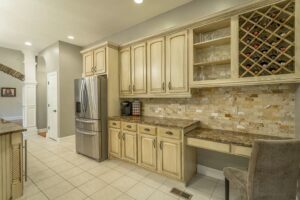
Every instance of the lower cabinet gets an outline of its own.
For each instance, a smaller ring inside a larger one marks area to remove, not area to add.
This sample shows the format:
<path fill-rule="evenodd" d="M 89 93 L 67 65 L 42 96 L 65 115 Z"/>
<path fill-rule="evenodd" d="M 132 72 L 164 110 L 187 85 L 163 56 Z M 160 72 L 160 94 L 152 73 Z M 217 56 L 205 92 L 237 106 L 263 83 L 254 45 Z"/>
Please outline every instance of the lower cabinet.
<path fill-rule="evenodd" d="M 122 131 L 122 158 L 125 160 L 132 162 L 137 162 L 137 133 L 132 131 Z"/>
<path fill-rule="evenodd" d="M 121 131 L 120 129 L 110 128 L 109 129 L 109 154 L 115 157 L 120 158 L 121 158 Z"/>
<path fill-rule="evenodd" d="M 139 165 L 152 170 L 156 170 L 157 168 L 157 145 L 156 136 L 149 135 L 143 134 L 139 134 L 138 147 L 139 161 Z"/>
<path fill-rule="evenodd" d="M 180 141 L 173 139 L 158 137 L 158 142 L 159 146 L 158 157 L 159 166 L 158 170 L 163 174 L 174 177 L 175 178 L 181 179 L 181 175 L 182 173 L 181 168 L 182 164 L 181 147 L 181 141 Z"/>
<path fill-rule="evenodd" d="M 135 163 L 144 168 L 154 171 L 163 175 L 183 181 L 187 183 L 196 173 L 196 164 L 197 160 L 195 148 L 188 148 L 185 144 L 185 139 L 183 136 L 186 130 L 182 129 L 172 129 L 147 125 L 132 123 L 115 121 L 109 120 L 109 157 L 112 158 L 112 157 Z"/>

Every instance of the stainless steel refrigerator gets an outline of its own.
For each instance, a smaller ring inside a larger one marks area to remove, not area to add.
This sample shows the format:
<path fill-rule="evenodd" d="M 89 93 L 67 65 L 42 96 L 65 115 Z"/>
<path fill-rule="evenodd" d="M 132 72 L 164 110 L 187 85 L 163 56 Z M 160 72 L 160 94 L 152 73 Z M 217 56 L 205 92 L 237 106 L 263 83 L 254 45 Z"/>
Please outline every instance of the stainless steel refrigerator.
<path fill-rule="evenodd" d="M 107 80 L 106 76 L 93 76 L 75 80 L 75 96 L 76 118 L 76 149 L 77 153 L 82 154 L 89 157 L 94 159 L 100 161 L 107 159 L 108 151 L 108 147 L 107 118 Z"/>

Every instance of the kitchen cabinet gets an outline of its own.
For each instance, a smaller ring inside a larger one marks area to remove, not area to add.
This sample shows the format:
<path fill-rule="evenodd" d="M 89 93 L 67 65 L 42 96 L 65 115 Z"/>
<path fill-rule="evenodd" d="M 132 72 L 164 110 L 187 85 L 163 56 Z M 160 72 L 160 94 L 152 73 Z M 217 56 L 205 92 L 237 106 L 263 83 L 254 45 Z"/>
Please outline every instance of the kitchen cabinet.
<path fill-rule="evenodd" d="M 137 163 L 137 136 L 136 132 L 131 131 L 127 131 L 123 130 L 122 133 L 122 159 L 132 162 Z"/>
<path fill-rule="evenodd" d="M 192 125 L 187 128 L 173 128 L 150 125 L 135 123 L 131 121 L 126 121 L 110 120 L 108 124 L 110 128 L 109 157 L 110 159 L 115 158 L 134 163 L 144 168 L 172 178 L 186 182 L 187 182 L 193 177 L 196 172 L 196 161 L 197 163 L 196 151 L 194 148 L 185 146 L 185 141 L 184 134 L 189 131 L 197 127 L 197 124 Z M 120 145 L 122 147 L 121 154 L 119 149 Z M 114 139 L 114 142 L 110 141 Z"/>
<path fill-rule="evenodd" d="M 165 41 L 164 37 L 160 37 L 149 41 L 147 43 L 147 69 L 148 67 L 147 74 L 147 78 L 148 92 L 151 94 L 156 94 L 165 93 L 165 88 L 166 84 L 165 79 Z"/>
<path fill-rule="evenodd" d="M 145 94 L 147 89 L 146 84 L 146 45 L 145 43 L 141 43 L 131 47 L 131 51 L 132 61 L 131 65 L 132 83 L 132 88 L 133 94 Z"/>
<path fill-rule="evenodd" d="M 114 156 L 115 157 L 121 158 L 121 130 L 119 129 L 113 128 L 109 128 L 109 154 Z"/>
<path fill-rule="evenodd" d="M 97 48 L 99 49 L 94 50 L 93 54 L 94 62 L 94 73 L 98 74 L 102 74 L 106 72 L 106 57 L 105 48 L 103 47 L 101 48 Z"/>
<path fill-rule="evenodd" d="M 89 51 L 89 52 L 83 54 L 83 71 L 86 76 L 94 75 L 93 74 L 94 72 L 93 71 L 94 67 L 93 69 L 93 51 Z"/>
<path fill-rule="evenodd" d="M 139 146 L 138 150 L 139 158 L 139 165 L 149 169 L 156 170 L 157 168 L 157 141 L 156 136 L 144 134 L 139 134 L 138 146 Z"/>
<path fill-rule="evenodd" d="M 169 35 L 166 38 L 166 72 L 167 92 L 170 93 L 184 93 L 188 92 L 188 73 L 187 46 L 188 48 L 187 41 L 188 43 L 187 35 L 187 31 L 185 30 L 180 32 Z"/>
<path fill-rule="evenodd" d="M 128 95 L 132 93 L 131 74 L 131 58 L 130 47 L 128 47 L 120 50 L 120 91 L 121 95 Z"/>

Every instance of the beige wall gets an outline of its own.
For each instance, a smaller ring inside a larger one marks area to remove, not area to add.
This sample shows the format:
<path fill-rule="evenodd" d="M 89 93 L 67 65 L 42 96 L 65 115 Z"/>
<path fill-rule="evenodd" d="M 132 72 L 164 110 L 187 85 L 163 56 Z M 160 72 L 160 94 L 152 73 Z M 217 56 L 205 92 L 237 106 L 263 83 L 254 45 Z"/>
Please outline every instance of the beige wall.
<path fill-rule="evenodd" d="M 59 52 L 60 78 L 60 120 L 61 126 L 60 133 L 60 137 L 63 137 L 75 134 L 75 119 L 74 84 L 74 80 L 80 78 L 82 74 L 82 56 L 79 52 L 83 49 L 78 46 L 72 45 L 68 43 L 63 42 L 59 42 L 59 48 L 60 54 Z"/>
<path fill-rule="evenodd" d="M 8 75 L 3 73 L 4 72 L 0 72 L 0 88 L 3 87 L 11 87 L 16 88 L 16 97 L 9 98 L 1 97 L 0 95 L 0 118 L 14 119 L 15 118 L 22 118 L 22 88 L 23 82 Z M 23 65 L 24 58 L 23 53 L 20 51 L 0 47 L 0 63 L 1 63 L 18 71 L 22 73 L 24 73 L 24 63 Z"/>
<path fill-rule="evenodd" d="M 37 75 L 38 87 L 37 94 L 38 98 L 37 103 L 37 125 L 39 129 L 47 128 L 47 73 L 56 71 L 58 75 L 58 98 L 59 120 L 59 137 L 64 137 L 75 133 L 75 122 L 74 99 L 74 79 L 79 78 L 82 73 L 82 57 L 80 53 L 81 47 L 77 46 L 67 43 L 59 41 L 43 50 L 38 57 L 38 62 Z"/>
<path fill-rule="evenodd" d="M 165 30 L 190 23 L 192 21 L 196 20 L 225 9 L 231 8 L 231 7 L 250 2 L 254 0 L 194 0 L 189 3 L 162 14 L 155 17 L 142 23 L 136 25 L 125 30 L 114 34 L 104 38 L 102 38 L 94 43 L 87 46 L 91 46 L 97 43 L 105 41 L 110 41 L 115 42 L 120 44 L 132 41 L 137 39 L 143 37 L 159 33 Z"/>

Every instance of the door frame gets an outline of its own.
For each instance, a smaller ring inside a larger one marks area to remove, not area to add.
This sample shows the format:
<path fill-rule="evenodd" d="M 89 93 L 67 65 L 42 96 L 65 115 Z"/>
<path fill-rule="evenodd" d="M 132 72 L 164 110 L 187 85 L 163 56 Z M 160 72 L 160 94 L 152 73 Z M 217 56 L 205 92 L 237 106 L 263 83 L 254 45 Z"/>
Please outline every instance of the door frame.
<path fill-rule="evenodd" d="M 59 96 L 59 88 L 58 79 L 58 75 L 57 71 L 53 71 L 55 72 L 51 72 L 47 73 L 47 106 L 46 104 L 47 108 L 47 133 L 46 138 L 48 139 L 52 139 L 56 141 L 60 140 L 59 139 L 59 134 L 60 136 L 59 129 L 60 125 L 59 108 L 59 100 L 58 102 Z M 48 99 L 49 97 L 48 85 L 49 77 L 52 76 L 56 76 L 57 84 L 57 128 L 55 137 L 49 137 L 48 126 L 49 128 L 49 111 L 48 107 L 49 103 Z"/>

